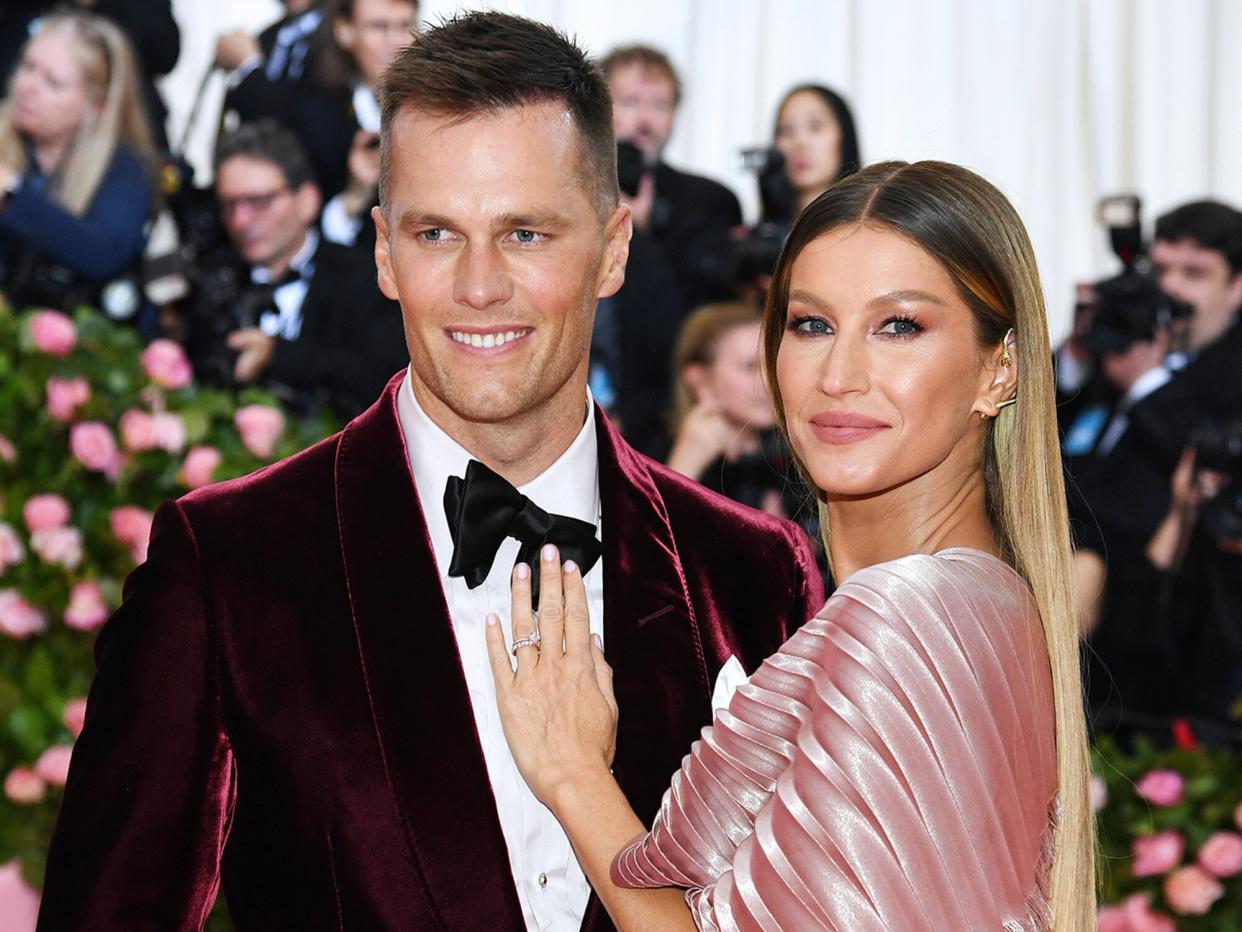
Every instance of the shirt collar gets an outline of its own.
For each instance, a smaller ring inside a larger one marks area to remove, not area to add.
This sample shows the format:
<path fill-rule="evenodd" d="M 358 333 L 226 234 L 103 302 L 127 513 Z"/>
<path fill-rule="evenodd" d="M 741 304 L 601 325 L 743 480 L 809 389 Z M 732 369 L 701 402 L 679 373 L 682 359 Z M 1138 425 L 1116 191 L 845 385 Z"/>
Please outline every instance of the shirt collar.
<path fill-rule="evenodd" d="M 1126 393 L 1125 400 L 1127 407 L 1136 403 L 1165 385 L 1172 377 L 1170 371 L 1162 364 L 1149 370 L 1137 379 Z"/>
<path fill-rule="evenodd" d="M 413 392 L 409 369 L 398 391 L 397 408 L 409 460 L 422 505 L 438 551 L 448 531 L 443 505 L 443 495 L 449 476 L 463 476 L 471 454 L 436 424 L 420 407 Z M 579 519 L 598 527 L 600 515 L 598 475 L 598 451 L 596 439 L 594 403 L 588 389 L 585 423 L 568 448 L 542 473 L 517 489 L 545 511 Z M 438 561 L 447 566 L 449 557 L 437 552 Z M 435 532 L 443 524 L 444 535 Z"/>
<path fill-rule="evenodd" d="M 313 274 L 313 266 L 312 261 L 319 244 L 319 232 L 313 227 L 309 227 L 302 245 L 290 262 L 288 271 L 303 279 L 308 278 Z M 251 280 L 256 284 L 267 284 L 275 280 L 276 276 L 267 267 L 255 266 L 251 268 Z"/>

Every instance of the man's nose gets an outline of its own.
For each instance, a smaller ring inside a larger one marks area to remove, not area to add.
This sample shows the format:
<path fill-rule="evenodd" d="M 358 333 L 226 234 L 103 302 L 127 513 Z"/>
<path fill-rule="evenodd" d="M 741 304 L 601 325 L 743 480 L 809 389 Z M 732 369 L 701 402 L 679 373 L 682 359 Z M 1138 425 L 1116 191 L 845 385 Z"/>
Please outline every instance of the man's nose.
<path fill-rule="evenodd" d="M 482 310 L 496 303 L 505 301 L 511 296 L 512 286 L 504 258 L 498 246 L 494 242 L 469 243 L 459 254 L 454 283 L 454 300 L 475 309 Z"/>

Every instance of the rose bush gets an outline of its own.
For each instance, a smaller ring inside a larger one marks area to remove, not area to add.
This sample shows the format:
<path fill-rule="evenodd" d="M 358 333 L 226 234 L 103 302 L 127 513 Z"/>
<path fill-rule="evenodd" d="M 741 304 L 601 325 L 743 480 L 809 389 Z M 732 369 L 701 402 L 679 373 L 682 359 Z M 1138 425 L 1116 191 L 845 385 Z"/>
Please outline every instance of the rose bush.
<path fill-rule="evenodd" d="M 1218 932 L 1242 929 L 1242 764 L 1238 754 L 1219 749 L 1195 746 L 1187 725 L 1181 725 L 1180 745 L 1165 750 L 1146 740 L 1137 738 L 1132 749 L 1124 750 L 1106 738 L 1093 750 L 1099 843 L 1097 861 L 1100 886 L 1099 929 L 1103 932 L 1143 932 L 1147 930 L 1212 930 Z"/>
<path fill-rule="evenodd" d="M 195 385 L 186 356 L 176 343 L 157 340 L 144 349 L 134 332 L 84 308 L 71 316 L 50 310 L 17 314 L 0 302 L 0 783 L 0 877 L 4 900 L 37 897 L 47 846 L 76 737 L 81 731 L 92 673 L 94 634 L 120 602 L 123 579 L 145 557 L 154 512 L 161 502 L 208 483 L 241 475 L 312 444 L 336 428 L 328 417 L 287 421 L 273 397 L 251 389 L 238 395 Z"/>

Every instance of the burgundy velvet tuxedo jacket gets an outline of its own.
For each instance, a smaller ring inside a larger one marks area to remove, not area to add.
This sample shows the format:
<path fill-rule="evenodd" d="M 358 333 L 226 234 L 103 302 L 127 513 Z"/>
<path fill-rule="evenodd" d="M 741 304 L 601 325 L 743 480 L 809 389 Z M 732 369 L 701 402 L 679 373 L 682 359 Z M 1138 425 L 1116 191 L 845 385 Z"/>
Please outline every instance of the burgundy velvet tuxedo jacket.
<path fill-rule="evenodd" d="M 251 476 L 196 491 L 158 510 L 149 559 L 127 581 L 125 602 L 98 637 L 97 671 L 49 856 L 40 930 L 171 930 L 200 928 L 222 882 L 238 930 L 510 930 L 524 927 L 438 572 L 401 435 L 396 408 L 397 377 L 378 402 L 331 439 Z M 820 606 L 823 593 L 810 548 L 797 528 L 715 496 L 632 451 L 597 412 L 603 526 L 606 645 L 620 710 L 615 774 L 641 818 L 650 823 L 671 777 L 709 717 L 714 676 L 732 654 L 751 672 Z M 612 928 L 598 901 L 592 897 L 583 929 Z"/>

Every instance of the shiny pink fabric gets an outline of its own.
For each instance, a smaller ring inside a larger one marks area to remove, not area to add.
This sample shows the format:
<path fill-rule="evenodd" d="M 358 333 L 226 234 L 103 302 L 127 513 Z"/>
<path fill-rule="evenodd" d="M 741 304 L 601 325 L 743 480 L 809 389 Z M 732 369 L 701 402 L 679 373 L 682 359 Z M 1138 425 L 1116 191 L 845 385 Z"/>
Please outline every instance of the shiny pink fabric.
<path fill-rule="evenodd" d="M 621 851 L 611 868 L 614 881 L 625 887 L 684 886 L 699 928 L 710 930 L 1038 930 L 1047 926 L 1046 875 L 1056 777 L 1053 705 L 1048 661 L 1036 605 L 1025 582 L 1006 564 L 976 550 L 956 549 L 898 559 L 859 571 L 743 686 L 690 750 L 664 799 L 654 828 Z"/>

